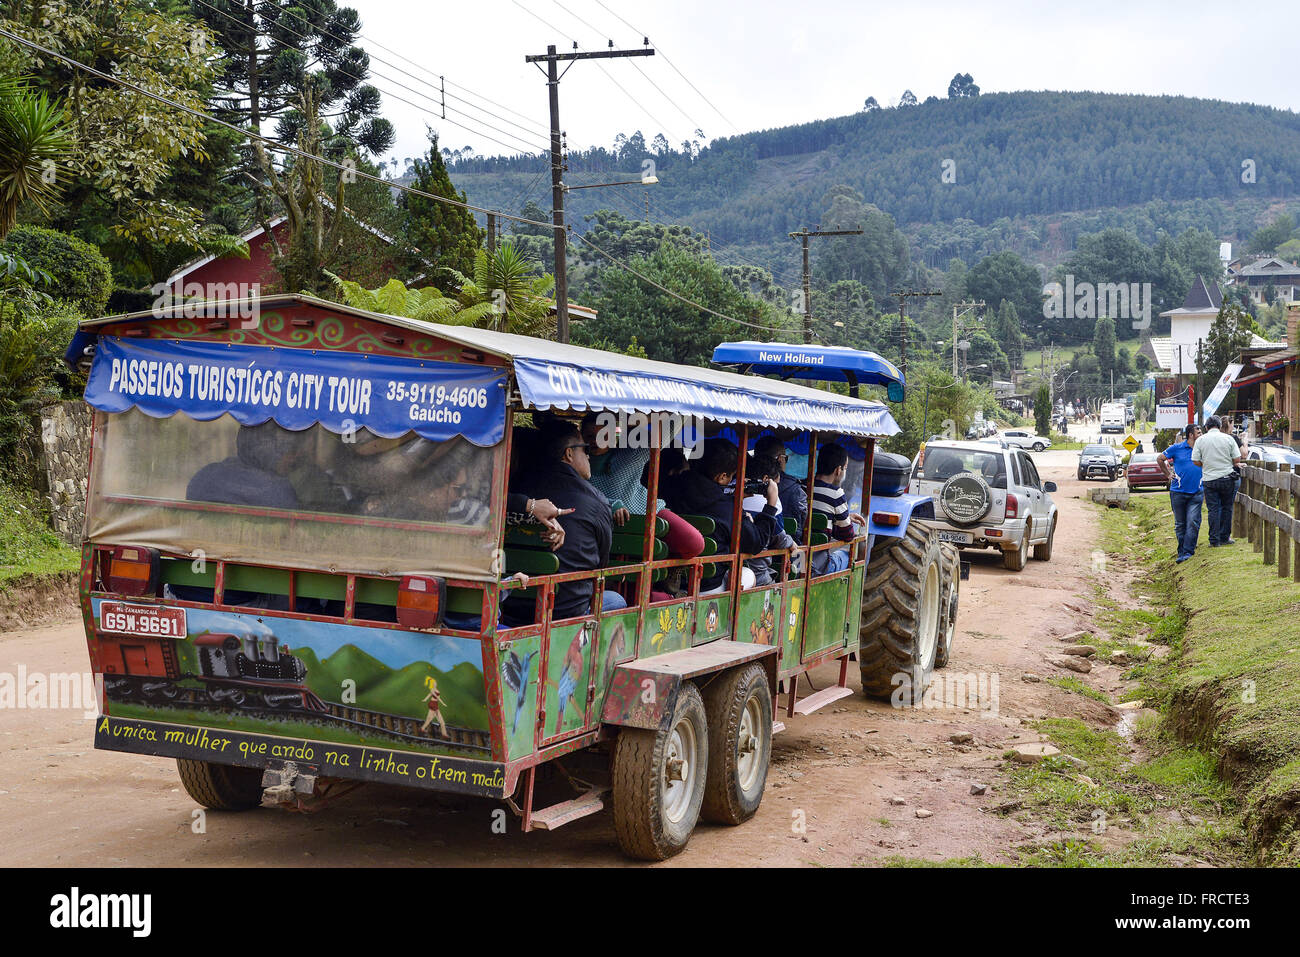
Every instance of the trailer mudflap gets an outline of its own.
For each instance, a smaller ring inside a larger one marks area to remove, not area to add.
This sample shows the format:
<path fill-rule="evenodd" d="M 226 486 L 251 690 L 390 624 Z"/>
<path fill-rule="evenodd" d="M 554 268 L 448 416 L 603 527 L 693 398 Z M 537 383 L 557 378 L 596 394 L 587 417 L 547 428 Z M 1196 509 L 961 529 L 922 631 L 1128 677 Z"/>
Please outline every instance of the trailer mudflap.
<path fill-rule="evenodd" d="M 711 643 L 647 658 L 638 658 L 618 666 L 612 677 L 602 713 L 602 722 L 611 725 L 649 730 L 666 730 L 675 709 L 677 694 L 683 681 L 755 662 L 762 664 L 767 674 L 770 687 L 775 688 L 779 650 L 778 646 L 720 640 Z"/>
<path fill-rule="evenodd" d="M 205 727 L 101 716 L 96 721 L 95 748 L 100 749 L 197 760 L 263 769 L 282 767 L 284 761 L 295 761 L 300 773 L 422 788 L 495 798 L 505 797 L 506 770 L 502 763 L 295 738 L 290 738 Z"/>

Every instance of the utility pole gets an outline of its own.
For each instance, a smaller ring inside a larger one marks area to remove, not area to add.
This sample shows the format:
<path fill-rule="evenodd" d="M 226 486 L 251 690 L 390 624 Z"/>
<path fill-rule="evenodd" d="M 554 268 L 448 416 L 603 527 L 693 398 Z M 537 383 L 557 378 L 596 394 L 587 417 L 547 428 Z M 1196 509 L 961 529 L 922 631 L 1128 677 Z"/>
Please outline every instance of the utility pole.
<path fill-rule="evenodd" d="M 487 241 L 489 253 L 494 253 L 496 249 L 496 213 L 489 212 L 487 215 Z"/>
<path fill-rule="evenodd" d="M 907 370 L 907 334 L 905 308 L 907 297 L 926 297 L 943 295 L 942 291 L 925 291 L 907 290 L 905 291 L 895 291 L 891 295 L 899 301 L 900 307 L 900 368 L 905 378 Z"/>
<path fill-rule="evenodd" d="M 965 310 L 971 308 L 984 308 L 986 304 L 983 300 L 974 302 L 964 301 L 954 305 L 953 310 L 953 339 L 952 343 L 953 353 L 953 375 L 955 380 L 958 374 L 958 352 L 957 345 L 959 334 L 958 326 L 959 310 Z"/>
<path fill-rule="evenodd" d="M 557 323 L 557 341 L 567 343 L 569 339 L 569 322 L 567 292 L 567 239 L 564 212 L 563 156 L 559 115 L 558 83 L 564 74 L 558 73 L 558 62 L 588 59 L 603 59 L 654 55 L 654 50 L 648 46 L 641 49 L 577 52 L 575 42 L 575 51 L 559 55 L 555 45 L 549 45 L 546 54 L 525 56 L 525 63 L 546 63 L 550 122 L 550 139 L 555 268 L 555 288 Z"/>
<path fill-rule="evenodd" d="M 787 234 L 791 238 L 800 238 L 802 247 L 802 289 L 804 320 L 804 341 L 809 345 L 812 341 L 811 283 L 809 237 L 861 235 L 863 230 L 846 230 L 810 231 L 805 228 L 799 231 Z"/>

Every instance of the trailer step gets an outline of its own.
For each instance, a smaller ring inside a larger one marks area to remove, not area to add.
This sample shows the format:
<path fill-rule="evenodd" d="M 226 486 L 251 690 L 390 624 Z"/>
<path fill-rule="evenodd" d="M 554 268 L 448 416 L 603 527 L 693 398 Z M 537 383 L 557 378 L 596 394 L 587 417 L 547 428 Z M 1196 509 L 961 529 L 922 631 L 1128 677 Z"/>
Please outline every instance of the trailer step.
<path fill-rule="evenodd" d="M 594 788 L 575 798 L 534 812 L 531 816 L 531 828 L 541 830 L 554 830 L 572 821 L 600 812 L 605 806 L 604 798 L 609 788 Z"/>
<path fill-rule="evenodd" d="M 793 708 L 795 714 L 806 715 L 814 712 L 835 701 L 853 694 L 852 688 L 833 685 L 799 700 Z"/>

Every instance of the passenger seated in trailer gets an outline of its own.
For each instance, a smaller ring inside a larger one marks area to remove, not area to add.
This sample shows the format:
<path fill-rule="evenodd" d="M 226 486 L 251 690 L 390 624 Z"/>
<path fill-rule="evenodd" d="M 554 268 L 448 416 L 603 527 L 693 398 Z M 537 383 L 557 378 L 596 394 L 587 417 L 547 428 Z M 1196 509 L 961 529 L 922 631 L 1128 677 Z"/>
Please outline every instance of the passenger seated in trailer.
<path fill-rule="evenodd" d="M 864 526 L 868 523 L 863 516 L 849 511 L 842 485 L 847 471 L 848 454 L 842 446 L 832 443 L 820 447 L 817 454 L 814 491 L 812 510 L 827 515 L 831 537 L 839 541 L 852 542 L 856 534 L 854 526 Z M 847 569 L 849 562 L 849 552 L 845 547 L 814 553 L 812 568 L 814 575 L 823 575 Z"/>
<path fill-rule="evenodd" d="M 562 502 L 572 511 L 557 518 L 565 531 L 564 542 L 556 551 L 560 573 L 594 570 L 608 565 L 613 533 L 612 513 L 608 500 L 588 481 L 591 471 L 585 444 L 579 431 L 571 425 L 552 425 L 543 432 L 542 457 L 531 472 L 520 475 L 515 491 L 533 498 Z M 585 615 L 591 612 L 594 582 L 589 580 L 561 583 L 556 590 L 553 618 L 557 620 Z M 502 621 L 509 628 L 535 621 L 535 599 L 513 591 L 502 604 Z M 613 611 L 626 607 L 626 600 L 616 592 L 604 589 L 600 597 L 603 611 Z"/>
<path fill-rule="evenodd" d="M 793 519 L 795 527 L 791 538 L 802 545 L 808 510 L 807 497 L 803 482 L 785 471 L 789 458 L 789 453 L 783 441 L 777 436 L 773 434 L 760 437 L 754 448 L 754 457 L 769 456 L 776 460 L 780 470 L 777 480 L 783 518 Z"/>
<path fill-rule="evenodd" d="M 767 504 L 766 489 L 769 482 L 777 482 L 779 497 L 781 468 L 776 459 L 770 456 L 756 454 L 751 459 L 746 469 L 746 487 L 742 505 L 746 513 L 753 514 L 761 513 Z M 777 516 L 777 530 L 769 542 L 768 549 L 781 549 L 789 552 L 794 574 L 801 573 L 802 552 L 797 551 L 798 542 L 784 530 L 784 504 L 779 502 Z M 771 556 L 745 560 L 745 567 L 754 573 L 756 586 L 771 584 L 774 580 Z"/>
<path fill-rule="evenodd" d="M 582 434 L 586 443 L 591 465 L 590 483 L 610 500 L 614 523 L 622 527 L 633 514 L 645 516 L 648 508 L 647 491 L 643 481 L 647 471 L 651 454 L 650 449 L 619 448 L 615 430 L 607 424 L 603 426 L 599 414 L 589 413 L 582 421 Z M 661 497 L 657 503 L 657 516 L 669 523 L 665 541 L 671 557 L 689 559 L 701 554 L 705 545 L 702 533 L 666 507 Z"/>
<path fill-rule="evenodd" d="M 294 509 L 299 508 L 299 499 L 288 476 L 310 458 L 313 436 L 309 431 L 293 432 L 282 428 L 272 421 L 259 425 L 240 428 L 236 437 L 236 454 L 200 468 L 187 484 L 187 500 L 267 508 Z"/>
<path fill-rule="evenodd" d="M 702 456 L 691 461 L 688 470 L 672 478 L 664 492 L 669 507 L 678 514 L 703 516 L 713 519 L 715 526 L 714 536 L 720 551 L 731 547 L 734 500 L 725 490 L 735 479 L 739 461 L 739 451 L 735 444 L 723 438 L 715 438 L 705 441 Z M 770 480 L 765 491 L 766 505 L 756 514 L 742 511 L 743 521 L 740 533 L 740 550 L 742 554 L 752 554 L 765 550 L 780 528 L 777 518 L 779 507 L 779 495 L 776 483 Z M 701 581 L 701 593 L 717 591 L 724 587 L 725 573 L 719 572 Z M 752 587 L 755 577 L 752 571 L 742 566 L 742 587 Z"/>

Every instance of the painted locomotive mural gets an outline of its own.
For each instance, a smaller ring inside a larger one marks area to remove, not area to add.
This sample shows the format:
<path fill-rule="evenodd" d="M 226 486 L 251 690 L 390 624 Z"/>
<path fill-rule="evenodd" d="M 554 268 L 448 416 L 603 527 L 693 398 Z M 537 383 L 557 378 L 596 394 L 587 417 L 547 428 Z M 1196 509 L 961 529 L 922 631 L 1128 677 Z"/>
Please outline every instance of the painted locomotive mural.
<path fill-rule="evenodd" d="M 100 628 L 98 646 L 109 713 L 119 716 L 383 746 L 484 758 L 491 752 L 479 641 L 443 636 L 190 608 L 185 609 L 185 637 L 127 635 Z M 92 603 L 98 622 L 102 602 Z"/>

